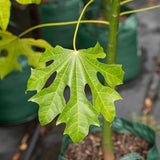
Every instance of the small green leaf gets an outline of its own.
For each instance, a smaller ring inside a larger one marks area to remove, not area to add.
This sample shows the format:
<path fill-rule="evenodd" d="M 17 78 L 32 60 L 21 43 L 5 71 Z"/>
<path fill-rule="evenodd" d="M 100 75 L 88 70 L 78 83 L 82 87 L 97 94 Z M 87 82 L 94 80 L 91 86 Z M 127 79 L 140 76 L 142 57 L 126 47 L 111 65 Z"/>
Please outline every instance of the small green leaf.
<path fill-rule="evenodd" d="M 19 3 L 24 4 L 32 4 L 33 3 L 40 4 L 41 0 L 15 0 Z"/>
<path fill-rule="evenodd" d="M 45 68 L 41 68 L 33 69 L 30 78 L 28 82 L 27 90 L 37 90 L 37 94 L 31 98 L 31 101 L 38 103 L 40 105 L 39 114 L 39 119 L 42 125 L 44 125 L 50 122 L 60 113 L 57 124 L 62 123 L 66 123 L 66 128 L 64 133 L 70 135 L 73 141 L 79 143 L 88 133 L 89 127 L 91 124 L 95 125 L 99 125 L 98 118 L 99 113 L 101 112 L 107 121 L 112 122 L 115 116 L 115 112 L 114 101 L 122 98 L 120 96 L 113 88 L 117 85 L 122 84 L 123 75 L 124 73 L 121 68 L 121 65 L 110 65 L 104 64 L 98 61 L 97 58 L 104 58 L 105 54 L 101 46 L 97 42 L 97 45 L 93 48 L 85 49 L 77 51 L 61 48 L 63 47 L 57 46 L 54 48 L 50 47 L 42 54 L 40 58 L 40 62 L 45 62 L 51 60 L 55 60 L 52 64 Z M 93 105 L 88 101 L 85 95 L 84 88 L 87 83 L 90 87 L 92 92 L 93 98 Z M 65 104 L 63 93 L 66 86 L 69 86 L 71 95 L 68 104 Z M 54 81 L 49 87 L 42 90 L 45 84 L 48 79 L 54 72 L 57 72 L 56 77 Z M 97 77 L 99 71 L 104 77 L 108 85 L 106 86 L 102 85 L 99 81 Z"/>
<path fill-rule="evenodd" d="M 4 77 L 15 69 L 22 71 L 20 70 L 22 70 L 18 62 L 17 63 L 18 58 L 20 55 L 24 55 L 28 57 L 28 61 L 29 65 L 36 67 L 44 67 L 45 65 L 45 63 L 39 63 L 39 58 L 41 54 L 41 52 L 34 51 L 32 47 L 36 47 L 45 48 L 49 46 L 50 46 L 46 41 L 42 40 L 36 40 L 29 38 L 23 38 L 21 39 L 13 35 L 9 32 L 0 30 L 0 76 L 2 80 Z"/>
<path fill-rule="evenodd" d="M 7 27 L 9 22 L 10 14 L 10 8 L 11 4 L 10 0 L 0 0 L 0 28 L 2 28 L 2 30 L 6 30 Z"/>

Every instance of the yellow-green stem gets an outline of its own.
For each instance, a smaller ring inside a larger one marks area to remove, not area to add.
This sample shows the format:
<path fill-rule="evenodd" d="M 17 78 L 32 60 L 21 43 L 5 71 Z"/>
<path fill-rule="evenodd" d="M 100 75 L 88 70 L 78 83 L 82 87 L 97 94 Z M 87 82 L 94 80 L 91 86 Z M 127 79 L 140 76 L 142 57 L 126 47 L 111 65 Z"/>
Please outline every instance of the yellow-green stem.
<path fill-rule="evenodd" d="M 119 4 L 122 5 L 123 5 L 129 2 L 134 1 L 132 0 L 127 0 L 123 1 Z"/>
<path fill-rule="evenodd" d="M 154 6 L 146 8 L 135 10 L 127 11 L 120 13 L 120 16 L 128 14 L 140 12 L 149 10 L 153 9 L 158 8 L 160 7 L 160 5 L 155 5 L 157 6 Z"/>
<path fill-rule="evenodd" d="M 79 21 L 73 21 L 69 22 L 65 22 L 55 23 L 51 23 L 41 24 L 30 28 L 25 31 L 18 36 L 19 38 L 32 31 L 38 28 L 46 27 L 53 26 L 59 26 L 66 25 L 77 24 L 78 22 Z M 109 25 L 109 22 L 105 21 L 91 20 L 83 20 L 79 22 L 81 23 L 93 23 L 102 24 Z"/>
<path fill-rule="evenodd" d="M 90 0 L 84 7 L 78 20 L 77 24 L 74 35 L 73 42 L 73 48 L 76 52 L 77 49 L 76 48 L 76 39 L 79 26 L 81 20 L 84 13 L 86 9 L 94 0 Z"/>

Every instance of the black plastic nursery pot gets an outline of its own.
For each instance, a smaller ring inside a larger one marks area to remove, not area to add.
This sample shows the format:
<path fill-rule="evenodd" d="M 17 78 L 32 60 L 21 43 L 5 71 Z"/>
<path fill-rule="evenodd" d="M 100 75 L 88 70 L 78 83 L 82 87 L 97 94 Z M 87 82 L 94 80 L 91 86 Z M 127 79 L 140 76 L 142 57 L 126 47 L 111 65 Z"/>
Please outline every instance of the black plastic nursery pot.
<path fill-rule="evenodd" d="M 78 0 L 54 0 L 50 1 L 42 3 L 38 6 L 39 8 L 40 20 L 41 24 L 48 23 L 64 22 L 73 21 L 77 21 L 79 17 L 81 9 L 82 9 L 82 1 Z M 63 47 L 68 48 L 72 48 L 72 43 L 75 29 L 76 25 L 69 25 L 67 26 L 57 26 L 42 28 L 42 37 L 47 41 L 53 46 L 60 45 Z"/>
<path fill-rule="evenodd" d="M 115 117 L 112 127 L 114 132 L 115 131 L 122 133 L 130 133 L 140 137 L 144 139 L 150 143 L 152 144 L 152 148 L 149 151 L 147 155 L 147 160 L 158 160 L 160 159 L 158 151 L 156 144 L 156 135 L 154 131 L 150 128 L 147 126 L 140 123 L 128 121 L 128 120 L 119 117 Z M 67 160 L 67 159 L 63 157 L 65 150 L 70 143 L 72 143 L 72 141 L 68 135 L 66 135 L 63 139 L 62 143 L 61 152 L 59 156 L 58 160 Z M 143 160 L 141 156 L 136 153 L 130 153 L 118 159 L 119 160 L 134 160 L 132 159 L 139 160 Z M 95 131 L 102 131 L 102 124 L 100 127 L 92 126 L 90 128 L 90 132 Z M 101 124 L 102 120 L 100 117 L 100 122 Z"/>
<path fill-rule="evenodd" d="M 127 16 L 125 21 L 119 24 L 119 28 L 118 47 L 116 63 L 118 64 L 122 64 L 122 67 L 125 73 L 124 78 L 124 82 L 125 82 L 132 79 L 137 76 L 140 70 L 140 52 L 138 42 L 138 21 L 136 15 L 137 14 L 132 14 L 128 16 Z M 80 27 L 78 33 L 78 47 L 79 49 L 93 47 L 97 42 L 98 41 L 104 49 L 105 53 L 107 50 L 108 38 L 109 28 L 110 27 L 98 24 L 80 24 Z M 86 12 L 85 17 L 85 19 L 98 19 L 102 17 L 102 9 L 100 9 L 101 5 L 96 0 L 95 2 L 97 2 L 94 6 L 94 3 L 90 6 Z M 124 7 L 120 10 L 130 10 L 129 8 L 122 6 Z M 104 60 L 100 60 L 100 61 L 105 63 L 107 59 L 102 59 Z"/>
<path fill-rule="evenodd" d="M 18 124 L 29 121 L 37 117 L 38 111 L 38 105 L 34 104 L 36 103 L 28 102 L 28 99 L 34 94 L 30 92 L 30 93 L 25 94 L 25 91 L 27 87 L 27 81 L 30 75 L 30 66 L 28 66 L 28 62 L 26 57 L 22 56 L 18 58 L 18 60 L 23 70 L 22 72 L 16 70 L 11 73 L 2 80 L 0 80 L 0 124 L 7 125 L 11 125 Z"/>

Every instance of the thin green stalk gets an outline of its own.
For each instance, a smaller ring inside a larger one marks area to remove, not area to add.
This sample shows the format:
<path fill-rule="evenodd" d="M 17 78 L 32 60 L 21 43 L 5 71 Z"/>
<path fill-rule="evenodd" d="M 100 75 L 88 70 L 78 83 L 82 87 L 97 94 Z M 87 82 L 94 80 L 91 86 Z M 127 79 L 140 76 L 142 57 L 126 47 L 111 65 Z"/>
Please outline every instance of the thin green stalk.
<path fill-rule="evenodd" d="M 36 29 L 44 27 L 55 26 L 69 25 L 73 24 L 77 24 L 78 22 L 79 21 L 72 21 L 70 22 L 66 22 L 52 23 L 41 24 L 36 26 L 34 26 L 26 30 L 18 36 L 19 38 Z M 105 21 L 93 20 L 83 20 L 79 22 L 81 23 L 91 23 L 102 24 L 109 25 L 109 22 Z"/>
<path fill-rule="evenodd" d="M 106 63 L 109 64 L 115 64 L 116 62 L 117 47 L 118 41 L 118 28 L 119 24 L 120 8 L 120 0 L 112 0 L 111 11 L 110 23 L 109 32 L 108 42 L 107 53 L 107 59 Z M 112 128 L 110 123 L 108 123 L 103 117 L 103 140 L 102 138 L 103 143 L 104 155 L 104 160 L 114 160 L 113 144 L 112 139 Z"/>
<path fill-rule="evenodd" d="M 123 5 L 129 2 L 134 1 L 132 0 L 127 0 L 123 1 L 119 4 L 122 5 Z"/>
<path fill-rule="evenodd" d="M 86 9 L 94 0 L 90 0 L 84 7 L 82 11 L 78 20 L 78 21 L 75 31 L 73 41 L 73 48 L 76 52 L 77 51 L 76 46 L 76 39 L 79 26 L 81 20 L 84 13 Z"/>
<path fill-rule="evenodd" d="M 120 16 L 128 14 L 140 12 L 149 10 L 157 8 L 160 8 L 160 5 L 155 5 L 157 6 L 154 6 L 146 8 L 134 10 L 122 12 L 120 15 Z"/>
<path fill-rule="evenodd" d="M 109 0 L 103 0 L 104 12 L 104 14 L 105 20 L 109 21 L 110 19 L 111 5 L 111 1 Z"/>

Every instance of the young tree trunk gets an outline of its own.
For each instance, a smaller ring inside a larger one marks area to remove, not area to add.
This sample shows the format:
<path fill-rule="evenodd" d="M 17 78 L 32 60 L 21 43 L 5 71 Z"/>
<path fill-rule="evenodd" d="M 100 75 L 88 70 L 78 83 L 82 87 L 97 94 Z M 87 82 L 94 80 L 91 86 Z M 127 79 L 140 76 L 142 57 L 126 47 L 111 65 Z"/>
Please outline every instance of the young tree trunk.
<path fill-rule="evenodd" d="M 120 0 L 112 0 L 111 8 L 110 19 L 109 36 L 108 40 L 107 55 L 107 59 L 106 63 L 109 64 L 115 64 L 116 62 L 117 45 L 118 41 L 118 28 L 119 24 L 120 6 Z M 103 144 L 104 156 L 104 160 L 114 160 L 113 142 L 112 141 L 112 128 L 110 123 L 108 122 L 103 118 L 103 140 L 102 138 Z"/>
<path fill-rule="evenodd" d="M 102 125 L 103 129 L 102 131 L 103 135 L 102 140 L 103 144 L 104 158 L 104 160 L 114 160 L 113 144 L 112 139 L 112 130 L 111 123 L 107 122 L 103 117 L 103 127 Z"/>

